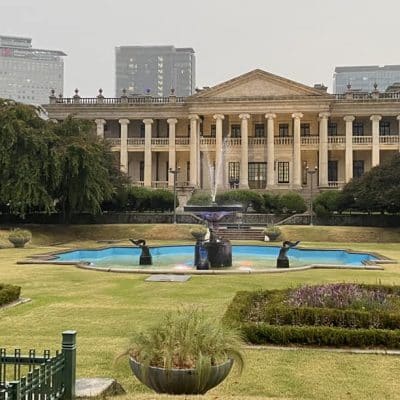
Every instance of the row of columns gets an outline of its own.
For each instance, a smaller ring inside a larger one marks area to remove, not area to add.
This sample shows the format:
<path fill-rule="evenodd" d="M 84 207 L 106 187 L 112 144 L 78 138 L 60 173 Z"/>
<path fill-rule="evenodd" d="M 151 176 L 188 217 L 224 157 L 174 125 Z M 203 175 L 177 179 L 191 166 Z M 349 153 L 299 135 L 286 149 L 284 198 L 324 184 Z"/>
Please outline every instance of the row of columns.
<path fill-rule="evenodd" d="M 199 136 L 200 130 L 199 115 L 189 115 L 190 125 L 190 186 L 198 186 L 200 175 L 200 157 Z M 319 186 L 328 187 L 328 121 L 331 113 L 325 112 L 319 114 Z M 302 113 L 293 113 L 293 177 L 292 188 L 301 188 L 302 180 L 301 155 L 301 123 Z M 274 121 L 276 114 L 268 112 L 265 116 L 267 123 L 267 147 L 266 151 L 267 167 L 267 187 L 273 187 L 275 183 L 274 166 L 275 162 L 274 139 Z M 248 122 L 251 114 L 244 113 L 239 115 L 241 122 L 241 145 L 240 188 L 248 188 Z M 212 117 L 216 120 L 216 135 L 215 154 L 216 182 L 219 187 L 223 186 L 223 126 L 224 114 L 216 114 Z M 354 116 L 345 116 L 345 181 L 348 182 L 353 176 L 353 126 Z M 144 166 L 144 186 L 151 186 L 152 174 L 152 155 L 151 144 L 153 119 L 144 119 L 145 131 Z M 121 132 L 120 157 L 121 171 L 128 173 L 128 119 L 120 119 Z M 383 118 L 379 115 L 372 115 L 370 119 L 372 123 L 372 166 L 378 165 L 380 160 L 379 131 L 379 121 Z M 175 140 L 177 119 L 171 118 L 167 120 L 169 128 L 169 166 L 175 170 L 176 164 L 176 147 Z M 97 134 L 103 137 L 106 120 L 97 118 Z M 173 186 L 173 175 L 169 174 L 168 186 Z M 400 131 L 400 116 L 398 116 L 399 124 Z"/>

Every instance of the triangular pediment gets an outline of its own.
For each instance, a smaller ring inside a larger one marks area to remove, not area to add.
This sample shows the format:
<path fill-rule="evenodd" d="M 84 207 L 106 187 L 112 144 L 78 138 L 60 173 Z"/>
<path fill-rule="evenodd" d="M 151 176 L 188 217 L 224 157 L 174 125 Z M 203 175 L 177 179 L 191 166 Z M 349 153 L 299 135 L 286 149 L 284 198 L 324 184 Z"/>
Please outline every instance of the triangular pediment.
<path fill-rule="evenodd" d="M 210 88 L 201 90 L 200 92 L 192 96 L 194 98 L 230 98 L 261 97 L 312 96 L 327 96 L 327 93 L 322 91 L 261 70 L 257 69 Z"/>

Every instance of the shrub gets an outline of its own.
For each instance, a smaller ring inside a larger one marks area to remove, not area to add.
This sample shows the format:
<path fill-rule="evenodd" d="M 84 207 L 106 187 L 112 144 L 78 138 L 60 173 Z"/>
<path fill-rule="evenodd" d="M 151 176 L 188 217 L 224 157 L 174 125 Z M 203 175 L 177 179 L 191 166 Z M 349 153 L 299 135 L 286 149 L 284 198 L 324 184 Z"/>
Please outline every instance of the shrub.
<path fill-rule="evenodd" d="M 285 194 L 283 194 L 280 198 L 280 203 L 283 211 L 284 210 L 285 210 L 290 213 L 302 213 L 306 211 L 307 207 L 305 201 L 301 195 L 295 192 L 289 192 Z"/>
<path fill-rule="evenodd" d="M 17 248 L 23 248 L 27 242 L 28 243 L 32 238 L 32 233 L 28 230 L 22 229 L 16 228 L 18 229 L 15 229 L 10 233 L 8 238 L 11 243 Z"/>
<path fill-rule="evenodd" d="M 346 346 L 373 346 L 382 345 L 388 347 L 400 348 L 400 290 L 400 286 L 363 285 L 337 284 L 293 289 L 247 292 L 238 292 L 229 307 L 224 317 L 225 323 L 239 327 L 250 342 L 259 344 L 264 343 L 287 344 L 291 343 L 321 345 Z M 344 306 L 346 302 L 349 308 L 331 308 L 335 306 Z"/>
<path fill-rule="evenodd" d="M 268 238 L 272 241 L 276 241 L 281 234 L 281 231 L 279 227 L 274 225 L 268 225 L 264 230 L 264 235 L 268 236 Z"/>
<path fill-rule="evenodd" d="M 8 285 L 4 284 L 0 284 L 0 306 L 8 304 L 19 299 L 20 295 L 21 288 L 17 286 Z"/>
<path fill-rule="evenodd" d="M 211 205 L 212 201 L 211 196 L 211 194 L 207 193 L 196 193 L 192 195 L 187 204 L 190 205 Z"/>
<path fill-rule="evenodd" d="M 150 191 L 149 197 L 150 201 L 150 210 L 161 211 L 169 211 L 173 210 L 174 200 L 174 196 L 172 192 L 164 189 L 158 189 Z"/>
<path fill-rule="evenodd" d="M 197 240 L 202 240 L 207 233 L 208 229 L 203 225 L 200 225 L 195 227 L 190 230 L 191 235 Z"/>
<path fill-rule="evenodd" d="M 266 193 L 262 194 L 262 195 L 264 203 L 264 208 L 267 213 L 281 213 L 282 211 L 281 198 L 279 194 Z"/>
<path fill-rule="evenodd" d="M 315 212 L 318 217 L 326 217 L 332 215 L 332 213 L 339 210 L 339 206 L 341 199 L 342 194 L 338 191 L 328 191 L 319 193 L 313 202 L 313 207 Z"/>
<path fill-rule="evenodd" d="M 249 190 L 232 190 L 221 193 L 217 194 L 216 199 L 217 204 L 222 205 L 228 205 L 241 204 L 245 209 L 251 204 L 253 208 L 256 212 L 264 212 L 264 204 L 263 197 L 259 193 Z"/>

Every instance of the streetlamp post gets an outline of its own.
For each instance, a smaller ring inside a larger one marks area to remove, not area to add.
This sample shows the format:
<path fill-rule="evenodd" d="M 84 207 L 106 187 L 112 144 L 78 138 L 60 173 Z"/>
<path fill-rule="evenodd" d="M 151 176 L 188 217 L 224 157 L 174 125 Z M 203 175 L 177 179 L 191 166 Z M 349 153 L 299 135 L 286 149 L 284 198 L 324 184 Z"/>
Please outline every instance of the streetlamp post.
<path fill-rule="evenodd" d="M 307 175 L 308 174 L 310 177 L 310 207 L 309 205 L 310 213 L 310 224 L 312 227 L 313 223 L 313 175 L 318 171 L 318 167 L 316 166 L 315 165 L 314 169 L 309 169 L 308 165 L 306 168 Z"/>
<path fill-rule="evenodd" d="M 173 192 L 174 196 L 173 205 L 173 223 L 175 224 L 177 223 L 176 214 L 176 193 L 177 175 L 178 175 L 180 171 L 180 167 L 179 167 L 174 170 L 171 168 L 169 169 L 169 173 L 173 174 L 174 177 L 173 182 Z"/>

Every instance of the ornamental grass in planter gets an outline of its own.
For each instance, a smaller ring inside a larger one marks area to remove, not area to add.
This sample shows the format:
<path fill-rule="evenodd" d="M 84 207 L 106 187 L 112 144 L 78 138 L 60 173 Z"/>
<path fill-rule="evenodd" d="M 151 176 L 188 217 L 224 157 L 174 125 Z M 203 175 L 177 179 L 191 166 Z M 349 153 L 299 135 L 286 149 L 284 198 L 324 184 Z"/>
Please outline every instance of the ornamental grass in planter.
<path fill-rule="evenodd" d="M 13 244 L 15 248 L 23 248 L 27 242 L 28 243 L 32 238 L 32 233 L 28 230 L 21 229 L 17 228 L 12 231 L 9 235 L 8 240 Z"/>
<path fill-rule="evenodd" d="M 191 235 L 197 240 L 203 240 L 207 233 L 208 229 L 204 226 L 200 225 L 200 226 L 195 227 L 190 230 Z"/>
<path fill-rule="evenodd" d="M 169 313 L 153 327 L 135 334 L 131 345 L 127 351 L 120 356 L 128 355 L 132 371 L 139 380 L 147 386 L 159 393 L 180 394 L 203 394 L 223 381 L 229 373 L 235 360 L 240 373 L 243 367 L 243 358 L 240 350 L 242 343 L 241 338 L 237 331 L 205 317 L 203 312 L 197 309 L 181 308 L 176 311 Z"/>
<path fill-rule="evenodd" d="M 268 237 L 270 241 L 276 241 L 279 237 L 281 235 L 281 231 L 280 228 L 274 225 L 268 225 L 264 230 L 264 235 Z"/>

